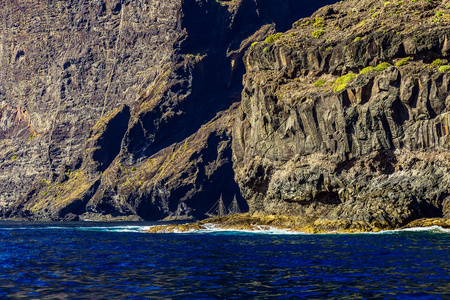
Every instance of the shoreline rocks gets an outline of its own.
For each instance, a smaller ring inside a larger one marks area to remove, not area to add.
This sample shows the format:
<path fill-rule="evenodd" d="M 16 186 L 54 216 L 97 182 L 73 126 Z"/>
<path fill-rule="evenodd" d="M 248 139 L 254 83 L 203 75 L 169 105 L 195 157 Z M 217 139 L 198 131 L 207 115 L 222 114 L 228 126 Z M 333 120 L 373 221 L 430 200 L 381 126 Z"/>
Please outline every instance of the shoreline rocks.
<path fill-rule="evenodd" d="M 247 213 L 245 214 L 235 214 L 220 218 L 210 218 L 196 222 L 184 224 L 180 224 L 162 225 L 154 226 L 147 231 L 149 233 L 183 233 L 199 231 L 199 230 L 218 229 L 245 231 L 273 230 L 274 229 L 313 234 L 338 233 L 365 233 L 385 231 L 390 230 L 423 227 L 439 226 L 445 229 L 450 229 L 450 219 L 446 218 L 441 218 L 419 219 L 409 223 L 400 228 L 376 227 L 370 224 L 360 223 L 359 230 L 354 227 L 349 227 L 347 220 L 338 220 L 331 222 L 317 221 L 317 219 L 307 219 L 297 216 L 275 215 L 260 215 L 256 214 L 252 215 Z"/>

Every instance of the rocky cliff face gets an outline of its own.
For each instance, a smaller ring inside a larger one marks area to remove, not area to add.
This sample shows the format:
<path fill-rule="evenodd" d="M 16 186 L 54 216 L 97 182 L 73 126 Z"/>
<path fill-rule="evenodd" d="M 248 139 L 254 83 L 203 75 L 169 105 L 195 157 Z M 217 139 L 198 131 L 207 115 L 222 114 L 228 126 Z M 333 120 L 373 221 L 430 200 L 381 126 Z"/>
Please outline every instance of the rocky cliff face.
<path fill-rule="evenodd" d="M 250 48 L 244 59 L 247 71 L 245 76 L 241 103 L 233 129 L 233 156 L 236 179 L 252 213 L 299 215 L 304 221 L 324 230 L 344 229 L 369 230 L 399 227 L 415 219 L 426 217 L 450 217 L 449 93 L 450 89 L 449 57 L 450 11 L 447 1 L 411 1 L 389 2 L 367 1 L 346 1 L 322 8 L 310 17 L 296 22 L 291 30 L 272 36 Z"/>
<path fill-rule="evenodd" d="M 108 215 L 113 217 L 133 219 L 159 219 L 167 217 L 202 217 L 222 192 L 229 198 L 240 190 L 234 181 L 231 159 L 231 126 L 236 106 L 232 104 L 240 100 L 243 53 L 251 44 L 278 30 L 285 30 L 299 17 L 309 15 L 314 9 L 335 1 L 319 1 L 306 5 L 293 0 L 260 0 L 214 1 L 206 0 L 148 1 L 144 0 L 34 1 L 1 1 L 0 28 L 0 209 L 3 217 L 38 219 L 76 219 L 79 214 L 88 219 Z M 241 205 L 247 205 L 240 196 Z"/>
<path fill-rule="evenodd" d="M 128 107 L 134 104 L 145 90 L 171 61 L 172 45 L 179 35 L 176 14 L 180 4 L 173 1 L 160 1 L 156 2 L 140 1 L 124 3 L 120 1 L 57 1 L 50 3 L 43 1 L 3 1 L 1 14 L 0 57 L 1 70 L 0 85 L 0 96 L 2 103 L 2 127 L 0 199 L 4 213 L 12 203 L 16 207 L 7 213 L 31 215 L 39 212 L 51 216 L 64 215 L 64 208 L 87 192 L 93 193 L 99 177 L 99 171 L 105 170 L 119 152 L 122 137 L 125 133 L 130 115 Z M 97 121 L 106 119 L 118 122 L 110 126 L 114 136 L 107 141 L 99 136 L 106 148 L 91 155 L 87 141 L 95 131 Z M 83 175 L 83 179 L 69 187 L 66 181 L 73 171 Z M 107 117 L 122 104 L 121 112 L 116 119 Z M 99 164 L 97 168 L 84 167 L 93 164 Z"/>

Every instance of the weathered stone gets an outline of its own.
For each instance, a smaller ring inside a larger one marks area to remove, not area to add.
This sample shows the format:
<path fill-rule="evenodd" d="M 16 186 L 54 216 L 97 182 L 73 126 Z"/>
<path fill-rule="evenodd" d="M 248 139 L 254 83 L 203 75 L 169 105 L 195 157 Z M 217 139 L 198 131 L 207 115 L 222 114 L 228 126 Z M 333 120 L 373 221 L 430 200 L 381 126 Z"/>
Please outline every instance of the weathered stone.
<path fill-rule="evenodd" d="M 269 45 L 262 43 L 249 50 L 244 59 L 247 69 L 241 103 L 233 129 L 233 156 L 236 178 L 253 214 L 282 214 L 315 220 L 311 226 L 320 230 L 370 231 L 400 227 L 416 219 L 448 216 L 448 199 L 450 184 L 450 164 L 448 118 L 448 75 L 429 63 L 438 58 L 447 62 L 447 54 L 443 54 L 450 25 L 443 18 L 438 23 L 429 21 L 427 16 L 413 13 L 424 10 L 419 4 L 406 1 L 402 6 L 403 14 L 395 15 L 396 5 L 385 5 L 381 1 L 345 1 L 318 11 L 312 17 L 301 20 L 265 51 Z M 435 2 L 427 4 L 430 16 L 444 9 L 444 4 Z M 351 72 L 357 77 L 340 86 L 334 81 Z M 319 38 L 313 37 L 313 32 L 319 30 L 314 24 L 321 21 L 323 33 Z M 375 67 L 364 74 L 358 73 L 368 66 Z M 327 81 L 320 87 L 313 84 L 320 79 Z M 376 68 L 381 62 L 388 62 L 389 66 Z M 402 61 L 407 55 L 411 56 L 410 60 Z M 279 64 L 288 60 L 290 64 Z"/>
<path fill-rule="evenodd" d="M 128 1 L 109 0 L 65 1 L 18 1 L 2 1 L 0 17 L 0 212 L 4 217 L 34 219 L 64 219 L 69 213 L 99 219 L 106 215 L 113 219 L 141 219 L 136 214 L 148 220 L 186 214 L 200 218 L 214 203 L 222 192 L 231 197 L 240 191 L 233 179 L 230 144 L 230 124 L 217 121 L 216 115 L 229 121 L 232 105 L 240 100 L 241 80 L 244 70 L 241 59 L 245 51 L 254 42 L 262 40 L 276 29 L 285 30 L 298 18 L 333 0 L 324 0 L 309 4 L 293 0 L 249 0 L 227 1 L 194 0 Z M 197 156 L 179 163 L 176 170 L 161 159 L 182 150 L 188 140 L 200 144 L 188 146 Z M 150 166 L 146 172 L 140 168 L 149 160 L 155 159 L 170 169 L 159 170 Z M 144 178 L 133 176 L 146 173 Z"/>

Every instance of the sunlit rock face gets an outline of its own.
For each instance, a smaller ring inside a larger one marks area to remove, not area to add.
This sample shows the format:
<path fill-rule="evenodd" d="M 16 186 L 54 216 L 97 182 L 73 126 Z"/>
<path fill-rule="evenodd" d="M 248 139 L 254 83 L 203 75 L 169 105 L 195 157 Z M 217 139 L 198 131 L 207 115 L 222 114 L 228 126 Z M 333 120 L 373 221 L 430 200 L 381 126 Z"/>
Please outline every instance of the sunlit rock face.
<path fill-rule="evenodd" d="M 291 30 L 270 38 L 251 47 L 244 58 L 246 69 L 241 103 L 233 128 L 233 156 L 236 179 L 251 211 L 266 214 L 285 214 L 304 217 L 316 226 L 327 230 L 340 229 L 357 229 L 368 230 L 399 227 L 413 220 L 424 217 L 449 217 L 450 158 L 449 153 L 449 91 L 450 77 L 448 68 L 450 26 L 440 12 L 445 10 L 445 4 L 425 2 L 405 2 L 400 5 L 374 1 L 346 1 L 320 9 L 310 17 L 297 21 Z"/>
<path fill-rule="evenodd" d="M 195 1 L 191 0 L 129 1 L 106 0 L 70 1 L 19 1 L 4 1 L 0 14 L 0 211 L 4 217 L 36 219 L 75 219 L 81 215 L 87 218 L 127 219 L 201 218 L 221 194 L 230 201 L 236 192 L 242 206 L 247 206 L 234 179 L 231 158 L 231 127 L 242 88 L 243 54 L 253 42 L 263 39 L 277 30 L 287 30 L 295 20 L 332 1 L 317 1 L 313 4 L 304 5 L 292 0 Z"/>

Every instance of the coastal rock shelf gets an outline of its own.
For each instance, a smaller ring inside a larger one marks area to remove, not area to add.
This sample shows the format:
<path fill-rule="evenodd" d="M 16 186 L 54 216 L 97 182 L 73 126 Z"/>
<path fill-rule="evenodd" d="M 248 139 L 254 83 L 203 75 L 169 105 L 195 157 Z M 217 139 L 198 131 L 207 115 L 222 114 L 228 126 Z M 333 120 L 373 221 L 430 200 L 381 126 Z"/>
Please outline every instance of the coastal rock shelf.
<path fill-rule="evenodd" d="M 183 224 L 159 225 L 150 227 L 147 231 L 149 233 L 192 233 L 200 231 L 219 231 L 226 230 L 230 231 L 263 232 L 272 232 L 280 230 L 284 233 L 303 233 L 312 234 L 345 233 L 380 232 L 383 230 L 403 229 L 432 228 L 436 228 L 441 231 L 448 232 L 450 228 L 450 219 L 446 218 L 428 218 L 415 220 L 402 227 L 395 226 L 390 228 L 388 227 L 380 228 L 363 226 L 359 227 L 354 226 L 346 228 L 344 226 L 338 227 L 337 226 L 333 229 L 322 226 L 322 222 L 314 218 L 306 218 L 303 216 L 296 216 L 261 214 L 247 214 L 233 214 L 223 217 L 215 217 L 196 222 Z"/>
<path fill-rule="evenodd" d="M 450 217 L 449 93 L 450 75 L 448 37 L 450 33 L 450 9 L 446 1 L 402 1 L 393 3 L 380 1 L 344 1 L 319 10 L 309 18 L 298 20 L 288 32 L 273 35 L 251 47 L 244 58 L 247 71 L 245 76 L 241 103 L 233 129 L 233 156 L 236 179 L 252 213 L 291 215 L 314 220 L 313 225 L 320 230 L 357 230 L 366 231 L 400 227 L 418 218 Z"/>

